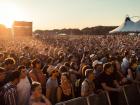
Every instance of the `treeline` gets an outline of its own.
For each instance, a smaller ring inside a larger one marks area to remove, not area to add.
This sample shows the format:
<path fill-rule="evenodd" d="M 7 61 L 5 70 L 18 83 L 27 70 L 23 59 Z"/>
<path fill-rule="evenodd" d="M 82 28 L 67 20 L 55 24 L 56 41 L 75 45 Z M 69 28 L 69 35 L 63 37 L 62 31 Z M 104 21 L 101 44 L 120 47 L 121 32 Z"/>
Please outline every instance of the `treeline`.
<path fill-rule="evenodd" d="M 89 29 L 89 27 L 79 30 L 81 29 L 61 29 L 47 30 L 35 30 L 34 33 L 36 35 L 105 35 L 109 33 L 109 31 L 110 31 L 116 28 L 118 26 L 97 26 L 95 27 L 90 27 Z"/>

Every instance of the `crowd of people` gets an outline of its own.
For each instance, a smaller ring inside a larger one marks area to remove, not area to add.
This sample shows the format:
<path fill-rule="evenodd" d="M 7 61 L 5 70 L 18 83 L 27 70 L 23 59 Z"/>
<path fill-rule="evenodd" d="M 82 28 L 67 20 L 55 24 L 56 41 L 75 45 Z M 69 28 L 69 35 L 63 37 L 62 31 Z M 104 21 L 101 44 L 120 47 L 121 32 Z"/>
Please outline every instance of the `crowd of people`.
<path fill-rule="evenodd" d="M 122 35 L 118 36 L 114 36 L 110 35 L 106 36 L 101 35 L 99 36 L 95 35 L 93 36 L 46 36 L 42 38 L 30 38 L 6 39 L 0 39 L 0 102 L 1 105 L 54 105 L 57 103 L 69 100 L 78 97 L 86 97 L 91 95 L 98 94 L 104 91 L 108 91 L 109 95 L 112 105 L 117 105 L 118 94 L 121 90 L 123 85 L 128 85 L 134 83 L 140 83 L 140 36 L 124 36 Z"/>

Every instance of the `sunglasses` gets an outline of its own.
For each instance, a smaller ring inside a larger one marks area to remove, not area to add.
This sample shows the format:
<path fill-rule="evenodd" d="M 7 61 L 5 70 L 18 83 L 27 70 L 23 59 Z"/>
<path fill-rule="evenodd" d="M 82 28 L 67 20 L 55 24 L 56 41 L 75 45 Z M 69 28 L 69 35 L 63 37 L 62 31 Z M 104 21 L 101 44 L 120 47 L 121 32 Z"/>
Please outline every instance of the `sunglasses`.
<path fill-rule="evenodd" d="M 58 71 L 56 70 L 51 73 L 58 73 Z"/>

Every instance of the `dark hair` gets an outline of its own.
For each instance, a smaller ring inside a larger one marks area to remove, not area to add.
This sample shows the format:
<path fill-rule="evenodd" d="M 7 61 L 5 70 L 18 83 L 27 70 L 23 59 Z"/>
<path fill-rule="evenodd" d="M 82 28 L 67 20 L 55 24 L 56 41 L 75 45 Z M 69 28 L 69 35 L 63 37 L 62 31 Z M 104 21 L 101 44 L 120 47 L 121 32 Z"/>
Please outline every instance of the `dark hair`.
<path fill-rule="evenodd" d="M 124 56 L 128 56 L 129 55 L 129 51 L 125 51 L 124 54 Z"/>
<path fill-rule="evenodd" d="M 38 59 L 34 59 L 31 63 L 33 67 L 34 68 L 35 68 L 37 63 L 40 63 L 40 60 Z"/>
<path fill-rule="evenodd" d="M 33 83 L 32 81 L 31 90 L 31 91 L 35 91 L 36 88 L 41 85 L 39 82 L 34 81 Z"/>
<path fill-rule="evenodd" d="M 64 66 L 69 67 L 70 67 L 70 65 L 67 61 L 66 63 L 65 61 Z"/>
<path fill-rule="evenodd" d="M 67 67 L 66 69 L 66 65 L 65 67 L 64 65 L 60 67 L 59 70 L 60 73 L 68 72 Z"/>
<path fill-rule="evenodd" d="M 70 66 L 73 70 L 74 69 L 76 68 L 74 67 L 76 63 L 75 62 L 71 62 Z"/>
<path fill-rule="evenodd" d="M 10 81 L 14 81 L 14 80 L 19 78 L 20 76 L 20 72 L 16 70 L 17 71 L 14 71 L 10 73 L 9 74 L 9 79 Z"/>
<path fill-rule="evenodd" d="M 71 55 L 68 56 L 68 61 L 72 61 L 70 60 L 74 57 Z"/>
<path fill-rule="evenodd" d="M 118 60 L 117 59 L 115 55 L 113 55 L 115 56 L 111 55 L 109 58 L 110 63 L 112 61 Z"/>
<path fill-rule="evenodd" d="M 113 66 L 112 65 L 111 63 L 105 63 L 103 67 L 103 71 L 105 71 L 109 68 Z"/>
<path fill-rule="evenodd" d="M 66 77 L 69 81 L 70 82 L 71 82 L 69 73 L 65 72 L 66 73 L 62 73 L 61 76 L 62 78 L 62 76 L 66 76 Z"/>
<path fill-rule="evenodd" d="M 5 65 L 11 64 L 15 64 L 16 62 L 14 58 L 6 58 L 4 62 Z"/>
<path fill-rule="evenodd" d="M 53 59 L 54 58 L 50 57 L 47 59 L 47 64 L 48 64 L 52 63 Z"/>
<path fill-rule="evenodd" d="M 4 54 L 2 53 L 0 53 L 0 57 L 4 57 Z"/>

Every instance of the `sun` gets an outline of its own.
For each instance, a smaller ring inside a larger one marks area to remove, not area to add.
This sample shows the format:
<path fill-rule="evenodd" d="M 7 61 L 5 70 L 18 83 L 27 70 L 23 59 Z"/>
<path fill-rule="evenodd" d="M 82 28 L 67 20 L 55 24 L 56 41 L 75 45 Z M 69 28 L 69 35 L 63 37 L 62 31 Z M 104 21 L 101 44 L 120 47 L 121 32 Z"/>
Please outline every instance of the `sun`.
<path fill-rule="evenodd" d="M 0 24 L 4 24 L 6 27 L 11 28 L 13 23 L 13 21 L 17 20 L 19 15 L 20 15 L 20 13 L 19 9 L 15 4 L 11 3 L 0 3 Z"/>

